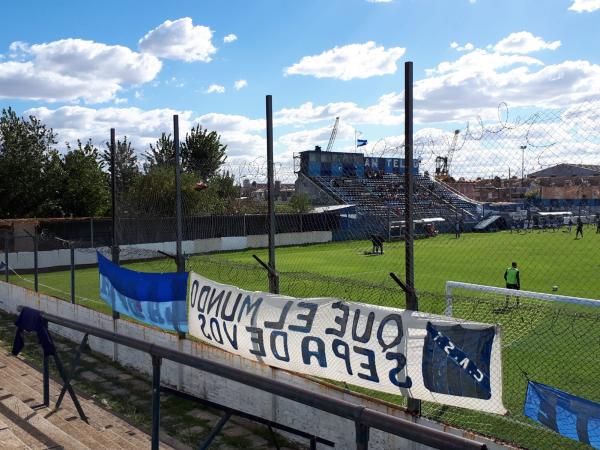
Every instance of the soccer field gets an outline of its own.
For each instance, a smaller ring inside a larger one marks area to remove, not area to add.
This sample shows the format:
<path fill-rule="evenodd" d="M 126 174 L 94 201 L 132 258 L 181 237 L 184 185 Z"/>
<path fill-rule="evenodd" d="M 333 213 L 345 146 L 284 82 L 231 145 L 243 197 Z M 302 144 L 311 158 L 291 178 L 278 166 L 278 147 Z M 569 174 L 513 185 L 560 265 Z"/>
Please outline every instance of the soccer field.
<path fill-rule="evenodd" d="M 450 280 L 504 287 L 503 273 L 512 261 L 517 261 L 521 272 L 521 289 L 551 293 L 553 285 L 559 286 L 558 294 L 594 298 L 600 297 L 600 279 L 598 275 L 600 267 L 600 234 L 593 234 L 590 226 L 584 239 L 575 240 L 574 235 L 560 231 L 522 234 L 503 232 L 490 234 L 476 233 L 463 234 L 459 239 L 449 235 L 415 241 L 415 270 L 416 286 L 418 290 L 434 293 L 443 293 L 446 281 Z M 307 272 L 336 277 L 348 278 L 396 288 L 388 273 L 394 272 L 404 279 L 404 244 L 400 242 L 385 244 L 385 254 L 374 256 L 363 254 L 371 250 L 371 241 L 348 241 L 305 246 L 277 248 L 276 257 L 277 269 L 282 272 Z M 239 263 L 257 265 L 251 255 L 255 254 L 267 261 L 267 250 L 252 250 L 219 254 L 212 257 Z M 202 270 L 202 256 L 192 259 L 192 266 L 197 270 Z"/>
<path fill-rule="evenodd" d="M 562 231 L 520 234 L 505 232 L 486 234 L 467 233 L 457 239 L 449 235 L 415 241 L 415 269 L 416 287 L 418 291 L 442 294 L 447 280 L 459 281 L 504 287 L 503 273 L 512 261 L 517 261 L 521 272 L 522 289 L 552 293 L 552 286 L 559 286 L 557 294 L 595 298 L 600 297 L 600 234 L 594 234 L 589 226 L 584 239 L 575 240 L 574 235 Z M 353 280 L 393 288 L 398 287 L 389 276 L 390 271 L 404 278 L 404 246 L 402 242 L 385 243 L 385 255 L 368 255 L 371 249 L 371 241 L 342 241 L 322 244 L 276 248 L 276 267 L 285 279 L 285 273 L 306 273 Z M 188 261 L 188 268 L 220 281 L 231 283 L 247 289 L 263 290 L 267 289 L 266 274 L 251 256 L 255 254 L 265 261 L 269 258 L 266 249 L 251 249 L 217 254 L 192 256 Z M 99 300 L 97 268 L 77 269 L 76 276 L 77 296 Z M 56 290 L 42 286 L 41 291 L 64 298 L 69 291 L 69 271 L 60 271 L 40 274 L 40 283 Z M 170 259 L 161 259 L 124 264 L 131 269 L 151 272 L 174 271 L 176 266 Z M 320 282 L 309 287 L 310 292 L 289 293 L 295 295 L 320 296 L 318 289 Z M 31 286 L 32 275 L 23 275 L 24 280 L 12 275 L 11 282 Z M 322 280 L 327 286 L 326 292 L 331 291 L 330 281 Z M 345 296 L 343 288 L 338 296 Z"/>
<path fill-rule="evenodd" d="M 521 414 L 528 377 L 594 401 L 600 401 L 600 386 L 596 378 L 600 370 L 600 360 L 588 346 L 600 343 L 600 310 L 562 305 L 557 306 L 537 301 L 524 301 L 520 308 L 501 309 L 505 299 L 470 293 L 465 298 L 457 297 L 454 306 L 454 315 L 464 319 L 501 324 L 503 339 L 504 402 L 510 413 L 506 418 L 426 403 L 422 409 L 425 416 L 476 431 L 530 448 L 561 448 L 581 445 L 540 429 Z M 559 294 L 592 298 L 600 297 L 598 250 L 600 238 L 590 227 L 585 230 L 585 239 L 575 240 L 574 235 L 560 231 L 524 233 L 463 234 L 458 240 L 449 234 L 415 241 L 415 275 L 421 310 L 442 314 L 445 304 L 445 282 L 450 280 L 504 287 L 503 271 L 514 260 L 520 265 L 522 289 L 550 293 L 556 285 Z M 371 241 L 346 241 L 312 245 L 277 248 L 276 264 L 281 276 L 281 293 L 291 295 L 309 297 L 331 296 L 404 308 L 404 294 L 388 275 L 392 271 L 404 279 L 404 244 L 400 242 L 385 243 L 385 255 L 370 255 Z M 251 256 L 255 254 L 266 262 L 268 256 L 265 248 L 216 254 L 192 256 L 186 267 L 211 279 L 253 290 L 267 290 L 267 274 Z M 97 268 L 85 268 L 76 271 L 77 302 L 108 312 L 108 308 L 99 300 Z M 69 299 L 69 271 L 43 273 L 40 277 L 41 290 L 55 296 Z M 173 261 L 166 259 L 126 264 L 130 269 L 159 272 L 176 270 Z M 367 392 L 386 400 L 402 404 L 404 400 L 398 397 Z M 11 281 L 31 287 L 31 274 L 23 279 L 13 276 Z"/>

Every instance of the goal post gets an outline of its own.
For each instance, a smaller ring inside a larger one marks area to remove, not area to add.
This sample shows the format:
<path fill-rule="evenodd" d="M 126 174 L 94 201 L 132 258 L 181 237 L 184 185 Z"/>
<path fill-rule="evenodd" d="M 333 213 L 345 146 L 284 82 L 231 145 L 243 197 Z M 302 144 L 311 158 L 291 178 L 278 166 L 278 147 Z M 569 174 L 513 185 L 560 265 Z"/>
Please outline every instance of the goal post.
<path fill-rule="evenodd" d="M 509 296 L 515 298 L 528 298 L 552 302 L 576 304 L 596 307 L 600 307 L 600 300 L 578 297 L 519 290 L 463 282 L 451 281 L 446 281 L 446 301 L 445 316 L 452 316 L 453 312 L 453 294 L 454 290 L 459 289 L 475 292 L 480 292 L 488 294 L 498 294 L 504 296 Z"/>

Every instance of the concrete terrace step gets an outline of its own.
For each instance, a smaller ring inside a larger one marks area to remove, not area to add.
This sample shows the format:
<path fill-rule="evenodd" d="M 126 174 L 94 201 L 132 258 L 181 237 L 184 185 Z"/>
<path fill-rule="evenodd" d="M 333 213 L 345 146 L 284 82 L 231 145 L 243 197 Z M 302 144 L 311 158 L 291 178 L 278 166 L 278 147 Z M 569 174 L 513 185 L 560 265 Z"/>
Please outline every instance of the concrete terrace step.
<path fill-rule="evenodd" d="M 92 400 L 77 396 L 89 421 L 89 425 L 80 419 L 70 398 L 67 393 L 60 409 L 56 411 L 52 409 L 60 392 L 61 386 L 50 380 L 50 408 L 43 407 L 42 375 L 24 362 L 4 351 L 0 351 L 0 448 L 37 449 L 61 448 L 68 449 L 90 449 L 97 450 L 128 449 L 132 450 L 150 448 L 150 437 L 118 417 L 103 409 Z M 161 449 L 171 448 L 161 443 Z"/>
<path fill-rule="evenodd" d="M 0 444 L 3 449 L 17 450 L 15 449 L 23 450 L 29 449 L 31 448 L 15 435 L 8 425 L 1 420 L 0 421 Z"/>
<path fill-rule="evenodd" d="M 45 419 L 26 404 L 12 394 L 5 394 L 0 397 L 0 416 L 15 435 L 33 449 L 62 448 L 68 448 L 76 450 L 89 450 L 89 447 L 85 446 Z"/>

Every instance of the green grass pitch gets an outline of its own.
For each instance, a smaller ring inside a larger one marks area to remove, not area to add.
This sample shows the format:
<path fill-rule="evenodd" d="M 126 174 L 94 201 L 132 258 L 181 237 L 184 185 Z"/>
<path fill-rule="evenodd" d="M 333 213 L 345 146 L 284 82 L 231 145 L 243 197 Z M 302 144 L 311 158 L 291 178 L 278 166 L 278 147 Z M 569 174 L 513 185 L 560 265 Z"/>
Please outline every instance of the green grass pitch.
<path fill-rule="evenodd" d="M 503 345 L 504 402 L 510 413 L 509 419 L 430 404 L 424 405 L 424 415 L 530 448 L 574 448 L 578 444 L 532 426 L 521 414 L 528 377 L 595 401 L 600 401 L 600 383 L 596 380 L 600 369 L 600 358 L 595 356 L 600 338 L 600 310 L 567 306 L 553 307 L 533 301 L 526 302 L 524 306 L 503 312 L 493 304 L 505 301 L 501 298 L 485 298 L 480 302 L 468 300 L 455 302 L 455 315 L 465 319 L 502 324 Z M 552 286 L 558 286 L 558 294 L 600 299 L 600 235 L 591 227 L 586 227 L 584 239 L 574 240 L 575 234 L 558 231 L 523 233 L 464 234 L 458 239 L 448 234 L 415 241 L 415 275 L 421 309 L 441 314 L 445 305 L 445 281 L 450 280 L 503 287 L 503 270 L 517 260 L 521 273 L 522 290 L 552 293 Z M 281 293 L 297 296 L 332 296 L 402 308 L 405 296 L 389 276 L 392 271 L 404 279 L 404 244 L 400 242 L 385 243 L 385 255 L 370 256 L 371 241 L 346 241 L 330 243 L 277 248 L 276 265 L 281 274 Z M 251 258 L 254 254 L 267 261 L 267 249 L 253 249 L 209 255 L 197 255 L 188 259 L 188 268 L 215 280 L 253 290 L 268 290 L 266 272 Z M 99 298 L 97 268 L 76 270 L 77 302 L 107 312 L 107 308 Z M 69 300 L 69 271 L 40 274 L 41 291 Z M 174 264 L 165 259 L 126 264 L 130 269 L 159 272 L 176 270 Z M 21 277 L 11 276 L 11 282 L 31 287 L 32 274 Z M 401 398 L 369 392 L 390 401 L 403 403 Z"/>

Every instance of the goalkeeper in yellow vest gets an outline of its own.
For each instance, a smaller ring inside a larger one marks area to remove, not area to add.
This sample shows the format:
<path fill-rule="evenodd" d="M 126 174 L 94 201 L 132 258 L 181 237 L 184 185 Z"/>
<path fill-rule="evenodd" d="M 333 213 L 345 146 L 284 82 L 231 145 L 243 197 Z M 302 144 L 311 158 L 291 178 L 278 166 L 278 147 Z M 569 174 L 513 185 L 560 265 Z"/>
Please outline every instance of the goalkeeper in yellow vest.
<path fill-rule="evenodd" d="M 520 290 L 520 275 L 519 270 L 516 262 L 512 262 L 511 266 L 506 269 L 504 274 L 504 278 L 506 282 L 506 288 L 509 289 Z M 518 295 L 516 303 L 518 307 L 519 305 L 520 299 Z M 508 308 L 509 295 L 506 298 L 506 305 Z"/>

